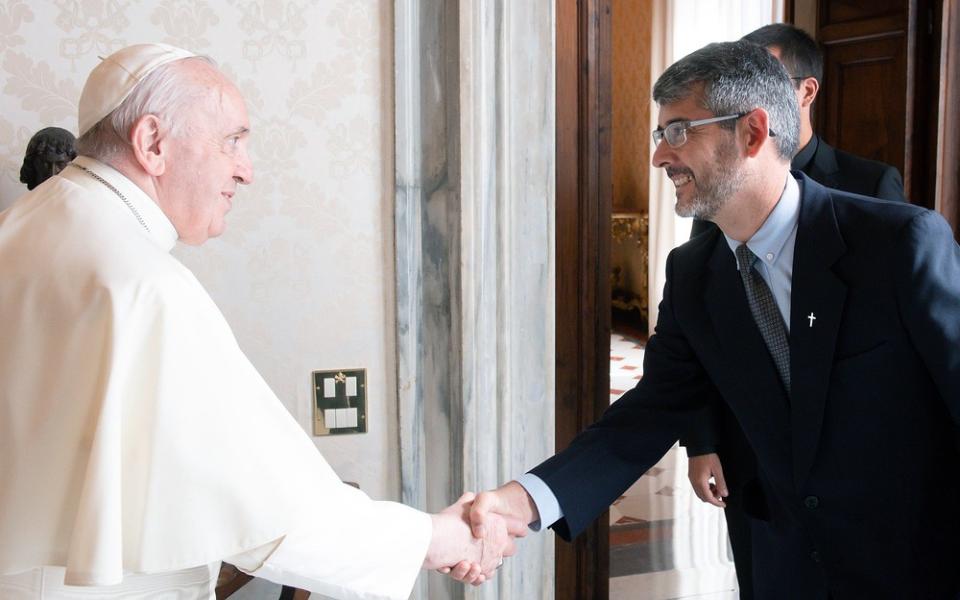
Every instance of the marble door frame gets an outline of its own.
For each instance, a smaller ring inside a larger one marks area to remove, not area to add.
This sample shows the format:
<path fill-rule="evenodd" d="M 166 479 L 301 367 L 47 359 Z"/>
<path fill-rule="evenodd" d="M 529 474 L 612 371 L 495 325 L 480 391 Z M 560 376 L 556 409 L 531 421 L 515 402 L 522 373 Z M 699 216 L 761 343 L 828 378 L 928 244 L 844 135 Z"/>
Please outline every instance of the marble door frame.
<path fill-rule="evenodd" d="M 398 394 L 402 500 L 406 503 L 434 512 L 457 498 L 462 491 L 487 489 L 515 477 L 554 452 L 555 299 L 555 11 L 554 2 L 512 2 L 508 0 L 394 0 L 396 170 L 395 211 Z M 495 582 L 479 588 L 464 588 L 436 575 L 421 579 L 414 595 L 421 598 L 554 598 L 554 551 L 552 534 L 538 534 L 522 540 L 520 554 L 502 567 Z"/>

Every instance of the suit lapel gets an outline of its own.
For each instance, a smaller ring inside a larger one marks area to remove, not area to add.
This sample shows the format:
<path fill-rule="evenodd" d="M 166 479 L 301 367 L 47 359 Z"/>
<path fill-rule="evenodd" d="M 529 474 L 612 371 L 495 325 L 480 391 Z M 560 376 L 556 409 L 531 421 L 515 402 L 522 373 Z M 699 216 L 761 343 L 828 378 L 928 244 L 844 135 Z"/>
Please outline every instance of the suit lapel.
<path fill-rule="evenodd" d="M 724 380 L 735 384 L 739 392 L 725 397 L 742 420 L 760 417 L 759 430 L 767 434 L 787 431 L 788 424 L 787 399 L 775 366 L 750 311 L 734 258 L 722 235 L 718 235 L 713 254 L 709 260 L 709 270 L 705 293 L 708 313 L 723 353 L 724 369 L 728 375 Z"/>
<path fill-rule="evenodd" d="M 841 237 L 829 193 L 825 188 L 806 177 L 800 179 L 801 193 L 801 207 L 795 248 L 791 292 L 791 328 L 790 333 L 792 389 L 791 394 L 791 418 L 795 484 L 799 490 L 814 463 L 820 435 L 836 341 L 846 295 L 846 285 L 832 272 L 832 266 L 847 250 Z"/>

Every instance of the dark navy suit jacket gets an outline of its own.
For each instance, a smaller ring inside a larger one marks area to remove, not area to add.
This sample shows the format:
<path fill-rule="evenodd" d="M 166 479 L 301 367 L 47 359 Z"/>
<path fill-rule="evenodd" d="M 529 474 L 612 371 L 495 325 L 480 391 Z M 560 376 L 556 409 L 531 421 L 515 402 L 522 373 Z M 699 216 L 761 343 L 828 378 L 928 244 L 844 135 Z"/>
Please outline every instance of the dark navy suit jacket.
<path fill-rule="evenodd" d="M 565 449 L 533 470 L 555 493 L 565 516 L 553 528 L 565 540 L 577 535 L 665 453 L 678 438 L 723 403 L 736 418 L 756 456 L 760 473 L 758 495 L 768 513 L 754 541 L 756 594 L 762 598 L 818 598 L 829 592 L 835 598 L 956 598 L 960 589 L 960 454 L 956 442 L 960 424 L 960 251 L 947 224 L 938 214 L 908 204 L 883 202 L 829 189 L 796 172 L 802 192 L 791 292 L 791 396 L 788 400 L 746 301 L 732 252 L 718 230 L 694 238 L 669 254 L 658 324 L 646 350 L 643 379 Z"/>

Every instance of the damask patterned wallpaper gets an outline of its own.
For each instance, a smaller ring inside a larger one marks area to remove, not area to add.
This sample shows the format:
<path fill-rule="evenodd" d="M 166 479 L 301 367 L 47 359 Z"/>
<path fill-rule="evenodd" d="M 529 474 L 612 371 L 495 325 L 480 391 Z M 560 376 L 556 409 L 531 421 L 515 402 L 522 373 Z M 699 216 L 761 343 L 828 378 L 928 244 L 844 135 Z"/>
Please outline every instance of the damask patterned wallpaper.
<path fill-rule="evenodd" d="M 28 138 L 39 128 L 55 125 L 76 132 L 76 104 L 86 75 L 100 57 L 133 42 L 162 41 L 212 56 L 245 94 L 252 125 L 251 151 L 255 170 L 255 183 L 239 192 L 225 235 L 198 248 L 179 247 L 175 252 L 195 273 L 221 307 L 245 351 L 305 430 L 311 431 L 310 371 L 343 367 L 367 367 L 369 394 L 368 434 L 314 439 L 336 471 L 377 498 L 399 498 L 397 427 L 396 423 L 393 291 L 393 175 L 392 2 L 387 0 L 0 0 L 0 210 L 26 190 L 17 177 Z"/>
<path fill-rule="evenodd" d="M 650 60 L 652 27 L 652 7 L 649 1 L 613 0 L 611 6 L 616 17 L 612 19 L 611 33 L 612 41 L 611 87 L 612 113 L 612 149 L 611 160 L 614 212 L 647 212 L 651 153 L 652 143 L 649 130 L 652 85 Z"/>
<path fill-rule="evenodd" d="M 651 1 L 613 0 L 611 4 L 615 17 L 612 21 L 611 99 L 612 103 L 611 155 L 612 205 L 614 213 L 648 213 L 652 142 L 650 135 L 650 114 L 652 102 L 651 61 L 652 27 L 653 10 Z M 611 267 L 616 271 L 612 283 L 617 297 L 624 299 L 623 291 L 629 292 L 646 307 L 648 258 L 646 230 L 642 236 L 634 234 L 627 238 L 614 237 L 611 246 Z M 629 325 L 639 328 L 644 327 L 640 311 L 630 313 Z"/>

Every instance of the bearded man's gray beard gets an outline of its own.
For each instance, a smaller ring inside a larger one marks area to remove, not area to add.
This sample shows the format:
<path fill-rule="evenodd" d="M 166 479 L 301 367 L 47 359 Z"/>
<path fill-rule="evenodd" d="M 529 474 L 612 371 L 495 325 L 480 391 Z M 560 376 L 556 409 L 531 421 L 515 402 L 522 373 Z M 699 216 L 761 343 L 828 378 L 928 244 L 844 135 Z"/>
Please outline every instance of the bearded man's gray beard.
<path fill-rule="evenodd" d="M 737 160 L 735 143 L 731 136 L 717 147 L 714 152 L 714 169 L 709 172 L 703 173 L 694 180 L 696 195 L 690 202 L 682 206 L 678 201 L 675 210 L 680 217 L 692 217 L 704 220 L 711 220 L 729 199 L 740 190 L 743 184 L 743 171 Z"/>

